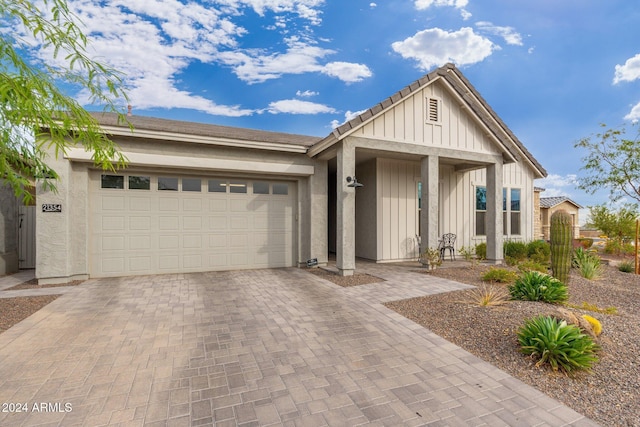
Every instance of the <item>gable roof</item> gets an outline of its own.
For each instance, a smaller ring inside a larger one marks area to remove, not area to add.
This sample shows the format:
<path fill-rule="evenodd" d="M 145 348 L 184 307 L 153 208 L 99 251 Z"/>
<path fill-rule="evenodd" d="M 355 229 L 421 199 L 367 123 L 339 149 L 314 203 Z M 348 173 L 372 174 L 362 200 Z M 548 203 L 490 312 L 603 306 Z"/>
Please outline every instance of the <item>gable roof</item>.
<path fill-rule="evenodd" d="M 579 209 L 583 208 L 583 207 L 570 199 L 571 198 L 565 197 L 560 196 L 558 197 L 540 197 L 540 208 L 552 208 L 564 202 L 568 202 L 574 205 Z"/>
<path fill-rule="evenodd" d="M 224 126 L 133 115 L 127 116 L 127 120 L 133 125 L 133 132 L 127 124 L 119 121 L 117 113 L 97 112 L 90 113 L 108 134 L 114 135 L 146 137 L 154 139 L 165 139 L 169 137 L 173 140 L 195 142 L 222 145 L 241 146 L 251 148 L 279 149 L 283 151 L 293 151 L 306 153 L 309 148 L 321 139 L 317 137 L 226 126 Z"/>
<path fill-rule="evenodd" d="M 446 81 L 450 88 L 466 103 L 469 108 L 490 131 L 508 154 L 517 160 L 525 160 L 541 178 L 547 176 L 547 172 L 492 109 L 473 86 L 453 64 L 449 63 L 425 75 L 353 119 L 336 128 L 332 133 L 314 145 L 311 149 L 316 154 L 331 146 L 363 126 L 366 123 L 383 112 L 388 110 L 417 91 L 439 79 Z"/>

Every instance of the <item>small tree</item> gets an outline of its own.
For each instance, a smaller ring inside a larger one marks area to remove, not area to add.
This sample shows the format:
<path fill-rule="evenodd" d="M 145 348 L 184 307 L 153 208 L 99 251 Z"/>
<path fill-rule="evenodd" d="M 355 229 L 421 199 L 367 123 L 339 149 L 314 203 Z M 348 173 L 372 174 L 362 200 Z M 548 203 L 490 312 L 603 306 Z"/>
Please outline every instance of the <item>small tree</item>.
<path fill-rule="evenodd" d="M 611 199 L 615 201 L 627 196 L 640 203 L 640 139 L 638 134 L 634 137 L 628 137 L 625 127 L 607 129 L 606 125 L 602 124 L 603 132 L 581 139 L 575 144 L 575 148 L 583 148 L 588 150 L 587 155 L 582 158 L 583 164 L 582 170 L 587 174 L 579 178 L 578 187 L 590 194 L 594 194 L 598 189 L 605 189 L 609 191 Z"/>
<path fill-rule="evenodd" d="M 78 89 L 90 104 L 98 105 L 109 111 L 118 112 L 117 102 L 127 101 L 119 74 L 114 70 L 90 58 L 86 50 L 87 38 L 80 28 L 77 18 L 68 7 L 65 0 L 0 0 L 0 16 L 6 31 L 0 31 L 0 178 L 9 184 L 18 196 L 31 197 L 27 189 L 33 178 L 41 178 L 46 188 L 55 189 L 56 174 L 46 163 L 46 152 L 51 147 L 57 156 L 71 146 L 79 145 L 92 152 L 94 163 L 104 169 L 113 169 L 115 164 L 124 165 L 125 159 L 115 144 L 104 135 L 98 123 L 82 106 L 79 102 L 65 93 L 61 87 Z M 51 61 L 45 61 L 33 52 L 51 51 Z M 126 120 L 126 116 L 119 112 L 121 120 Z"/>
<path fill-rule="evenodd" d="M 636 223 L 636 219 L 639 215 L 638 205 L 632 204 L 625 204 L 616 211 L 609 209 L 606 205 L 589 206 L 588 225 L 601 231 L 609 237 L 624 242 L 632 240 L 635 235 Z"/>

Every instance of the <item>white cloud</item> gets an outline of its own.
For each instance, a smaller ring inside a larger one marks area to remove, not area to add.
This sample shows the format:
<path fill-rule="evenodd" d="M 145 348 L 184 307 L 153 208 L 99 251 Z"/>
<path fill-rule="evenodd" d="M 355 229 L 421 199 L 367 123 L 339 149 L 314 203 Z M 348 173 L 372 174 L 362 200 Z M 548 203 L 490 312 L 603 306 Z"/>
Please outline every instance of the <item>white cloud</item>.
<path fill-rule="evenodd" d="M 287 100 L 281 100 L 270 103 L 267 111 L 273 114 L 287 113 L 290 114 L 312 114 L 335 113 L 334 109 L 326 105 L 294 99 Z"/>
<path fill-rule="evenodd" d="M 481 30 L 490 34 L 499 36 L 503 38 L 507 44 L 514 45 L 523 46 L 522 36 L 512 27 L 506 26 L 496 26 L 490 22 L 484 21 L 476 22 L 476 26 Z"/>
<path fill-rule="evenodd" d="M 424 10 L 429 8 L 433 6 L 436 7 L 453 7 L 461 10 L 461 14 L 464 20 L 469 19 L 472 15 L 465 8 L 468 4 L 468 0 L 415 0 L 414 4 L 417 10 Z"/>
<path fill-rule="evenodd" d="M 404 40 L 392 43 L 392 48 L 404 58 L 417 60 L 421 69 L 427 70 L 435 66 L 441 66 L 448 62 L 452 62 L 460 66 L 472 64 L 480 62 L 490 55 L 494 49 L 499 49 L 491 41 L 477 34 L 471 28 L 465 27 L 451 33 L 438 28 L 423 30 Z"/>
<path fill-rule="evenodd" d="M 640 103 L 639 103 L 634 106 L 633 106 L 631 111 L 623 118 L 627 120 L 634 122 L 634 123 L 640 121 Z"/>
<path fill-rule="evenodd" d="M 613 84 L 617 84 L 624 81 L 628 81 L 630 82 L 640 78 L 640 54 L 638 54 L 633 57 L 627 60 L 624 65 L 615 65 L 615 74 Z"/>
<path fill-rule="evenodd" d="M 573 174 L 564 175 L 553 174 L 549 174 L 546 178 L 537 180 L 535 182 L 535 186 L 544 188 L 545 190 L 541 195 L 541 197 L 571 197 L 570 193 L 567 189 L 573 190 L 577 184 L 577 175 Z"/>
<path fill-rule="evenodd" d="M 362 114 L 367 111 L 366 108 L 365 110 L 355 111 L 357 112 L 348 111 L 345 113 L 345 117 L 344 121 L 340 122 L 341 121 L 335 120 L 331 121 L 331 128 L 334 129 L 351 120 Z"/>
<path fill-rule="evenodd" d="M 377 7 L 377 4 L 375 2 L 371 2 L 369 5 L 370 9 L 371 7 L 372 9 Z"/>
<path fill-rule="evenodd" d="M 296 93 L 296 96 L 301 97 L 311 97 L 319 95 L 319 93 L 314 91 L 307 90 L 303 91 L 298 90 Z"/>
<path fill-rule="evenodd" d="M 69 0 L 70 9 L 79 17 L 90 40 L 90 55 L 123 73 L 125 86 L 135 109 L 154 108 L 187 108 L 217 115 L 235 116 L 252 114 L 256 111 L 233 105 L 219 105 L 213 100 L 181 88 L 179 76 L 195 63 L 229 66 L 240 79 L 249 83 L 257 83 L 288 74 L 319 73 L 338 78 L 348 83 L 358 81 L 371 75 L 366 65 L 343 62 L 322 62 L 326 57 L 337 52 L 317 46 L 316 42 L 308 38 L 311 33 L 308 25 L 319 25 L 325 0 L 218 0 L 214 2 L 197 2 L 193 0 L 149 0 L 143 1 L 115 0 L 108 2 L 97 2 L 93 0 Z M 270 44 L 264 49 L 242 50 L 240 42 L 249 32 L 239 24 L 239 18 L 249 9 L 271 21 L 264 24 L 263 28 L 273 28 L 287 34 L 289 22 L 302 19 L 301 34 L 305 34 L 305 42 L 296 36 L 285 39 L 285 52 L 276 51 L 278 44 Z M 54 63 L 52 50 L 42 49 L 36 42 L 34 52 L 43 61 L 66 67 L 62 54 Z M 80 93 L 77 98 L 85 103 L 89 98 L 88 94 Z M 268 12 L 273 12 L 274 16 L 266 17 Z M 18 32 L 17 38 L 25 36 Z"/>
<path fill-rule="evenodd" d="M 341 62 L 332 62 L 324 65 L 322 72 L 327 75 L 338 78 L 343 81 L 349 83 L 358 82 L 364 79 L 372 76 L 372 72 L 366 65 L 353 63 Z"/>

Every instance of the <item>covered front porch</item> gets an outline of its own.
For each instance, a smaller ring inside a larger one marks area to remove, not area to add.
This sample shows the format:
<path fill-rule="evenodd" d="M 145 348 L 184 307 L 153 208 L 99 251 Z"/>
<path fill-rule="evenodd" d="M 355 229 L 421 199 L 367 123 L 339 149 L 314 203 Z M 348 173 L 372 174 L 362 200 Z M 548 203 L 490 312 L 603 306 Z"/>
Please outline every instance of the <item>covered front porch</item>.
<path fill-rule="evenodd" d="M 437 248 L 443 233 L 454 233 L 458 236 L 456 250 L 463 246 L 473 246 L 476 242 L 474 202 L 475 198 L 474 186 L 480 184 L 486 187 L 486 210 L 483 241 L 487 241 L 487 258 L 489 262 L 500 263 L 503 257 L 502 244 L 503 217 L 502 213 L 503 155 L 467 152 L 438 147 L 431 147 L 349 136 L 320 156 L 328 161 L 329 167 L 328 239 L 330 252 L 335 252 L 336 267 L 340 275 L 352 275 L 356 268 L 356 258 L 371 260 L 377 262 L 399 262 L 417 260 L 420 248 Z M 354 178 L 364 186 L 353 186 Z"/>

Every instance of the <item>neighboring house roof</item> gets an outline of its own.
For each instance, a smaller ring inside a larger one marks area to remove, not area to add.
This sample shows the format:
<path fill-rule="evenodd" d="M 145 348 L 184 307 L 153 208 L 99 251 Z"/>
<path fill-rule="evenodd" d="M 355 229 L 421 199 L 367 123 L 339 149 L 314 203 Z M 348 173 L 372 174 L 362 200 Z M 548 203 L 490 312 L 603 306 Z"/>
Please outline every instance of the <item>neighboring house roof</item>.
<path fill-rule="evenodd" d="M 538 186 L 534 187 L 534 191 L 537 192 L 542 192 L 546 191 L 546 189 L 541 187 L 536 187 Z"/>
<path fill-rule="evenodd" d="M 336 128 L 332 133 L 313 147 L 316 151 L 326 149 L 350 134 L 370 120 L 434 81 L 438 79 L 444 79 L 449 85 L 467 104 L 471 111 L 486 125 L 508 153 L 517 160 L 525 158 L 541 178 L 547 176 L 547 172 L 492 109 L 473 86 L 453 64 L 449 63 L 425 75 L 353 119 Z"/>
<path fill-rule="evenodd" d="M 552 208 L 564 202 L 568 202 L 574 205 L 578 208 L 583 208 L 582 206 L 573 201 L 567 197 L 540 197 L 540 208 Z"/>
<path fill-rule="evenodd" d="M 134 128 L 133 134 L 144 136 L 145 131 L 156 133 L 169 133 L 175 136 L 183 135 L 202 137 L 206 139 L 218 139 L 234 141 L 243 141 L 255 143 L 274 144 L 288 146 L 310 147 L 322 138 L 317 137 L 259 130 L 173 120 L 133 115 L 126 117 Z M 91 114 L 99 123 L 107 133 L 115 132 L 121 135 L 133 135 L 127 124 L 118 120 L 119 116 L 115 113 L 92 112 Z"/>

